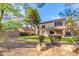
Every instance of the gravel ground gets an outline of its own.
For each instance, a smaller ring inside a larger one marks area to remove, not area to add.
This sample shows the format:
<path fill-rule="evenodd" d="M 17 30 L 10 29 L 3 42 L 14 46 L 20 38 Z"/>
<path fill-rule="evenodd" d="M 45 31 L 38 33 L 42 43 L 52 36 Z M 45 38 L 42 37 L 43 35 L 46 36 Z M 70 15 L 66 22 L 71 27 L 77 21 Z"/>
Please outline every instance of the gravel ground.
<path fill-rule="evenodd" d="M 37 51 L 36 48 L 34 47 L 35 45 L 34 44 L 31 44 L 29 43 L 28 44 L 26 43 L 26 44 L 22 44 L 22 43 L 21 44 L 20 43 L 15 45 L 15 46 L 19 46 L 19 47 L 12 48 L 10 50 L 7 50 L 7 49 L 1 46 L 0 48 L 0 51 L 4 51 L 2 53 L 3 56 L 78 56 L 78 54 L 76 54 L 70 51 L 67 51 L 63 49 L 60 46 L 53 46 L 52 44 L 51 47 L 44 51 Z M 30 46 L 30 47 L 27 47 L 27 46 Z M 21 45 L 19 46 L 19 45 Z M 22 46 L 20 47 L 20 46 Z M 33 47 L 32 47 L 33 46 Z M 1 52 L 0 53 L 1 53 Z"/>

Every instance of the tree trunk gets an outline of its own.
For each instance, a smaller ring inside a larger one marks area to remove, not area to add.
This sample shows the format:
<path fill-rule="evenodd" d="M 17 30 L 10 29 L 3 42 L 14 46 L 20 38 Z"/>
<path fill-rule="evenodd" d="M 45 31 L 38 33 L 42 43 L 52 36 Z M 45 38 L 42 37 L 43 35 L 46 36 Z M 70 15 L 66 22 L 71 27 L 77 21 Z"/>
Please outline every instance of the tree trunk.
<path fill-rule="evenodd" d="M 4 11 L 2 9 L 1 11 L 0 22 L 0 31 L 1 31 L 4 29 L 2 28 L 3 26 L 1 22 L 1 19 L 2 21 Z"/>
<path fill-rule="evenodd" d="M 0 22 L 2 20 L 4 11 L 2 10 L 1 9 L 1 13 Z"/>

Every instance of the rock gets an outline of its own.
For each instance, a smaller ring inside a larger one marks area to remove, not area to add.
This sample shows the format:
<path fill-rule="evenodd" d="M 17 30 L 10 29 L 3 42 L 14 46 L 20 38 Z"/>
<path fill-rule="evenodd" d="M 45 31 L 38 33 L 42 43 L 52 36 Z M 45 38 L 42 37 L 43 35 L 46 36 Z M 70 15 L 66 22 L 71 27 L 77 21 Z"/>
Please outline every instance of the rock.
<path fill-rule="evenodd" d="M 47 45 L 44 43 L 39 43 L 36 47 L 37 50 L 39 51 L 43 51 L 47 49 Z"/>
<path fill-rule="evenodd" d="M 79 47 L 78 47 L 74 49 L 73 52 L 77 54 L 79 54 Z"/>
<path fill-rule="evenodd" d="M 62 44 L 60 48 L 65 51 L 69 52 L 73 52 L 73 51 L 76 47 L 74 45 L 70 45 L 64 44 L 63 46 Z"/>
<path fill-rule="evenodd" d="M 0 56 L 3 56 L 3 52 L 5 52 L 7 50 L 0 47 Z"/>

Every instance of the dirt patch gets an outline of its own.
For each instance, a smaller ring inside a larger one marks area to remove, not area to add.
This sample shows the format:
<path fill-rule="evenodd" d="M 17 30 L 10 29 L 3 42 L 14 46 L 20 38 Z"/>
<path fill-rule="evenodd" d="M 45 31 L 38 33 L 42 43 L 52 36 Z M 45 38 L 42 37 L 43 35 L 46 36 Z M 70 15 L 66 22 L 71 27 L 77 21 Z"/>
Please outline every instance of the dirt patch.
<path fill-rule="evenodd" d="M 4 48 L 5 51 L 3 53 L 4 56 L 78 56 L 78 54 L 76 54 L 70 51 L 67 51 L 63 49 L 62 50 L 60 46 L 52 46 L 52 47 L 44 51 L 37 51 L 35 47 L 33 48 L 26 48 L 28 47 L 24 48 L 25 47 L 21 48 L 17 48 L 11 49 L 8 51 L 5 49 Z M 2 49 L 3 49 L 3 48 L 2 47 Z"/>
<path fill-rule="evenodd" d="M 25 42 L 27 43 L 21 42 L 16 42 L 17 39 L 15 37 L 5 36 L 4 35 L 5 39 L 3 43 L 2 41 L 0 44 L 0 55 L 7 56 L 78 56 L 78 54 L 73 53 L 69 47 L 70 45 L 68 47 L 68 43 L 67 45 L 63 45 L 61 49 L 61 45 L 52 45 L 49 43 L 44 43 L 47 44 L 48 49 L 44 51 L 38 51 L 37 52 L 36 47 L 38 43 L 33 43 L 35 42 L 31 43 Z M 72 45 L 71 48 L 73 47 Z M 1 37 L 3 37 L 2 35 Z M 66 47 L 68 48 L 65 48 Z M 8 49 L 9 49 L 9 50 L 8 51 Z M 68 51 L 68 49 L 69 49 L 69 50 Z"/>

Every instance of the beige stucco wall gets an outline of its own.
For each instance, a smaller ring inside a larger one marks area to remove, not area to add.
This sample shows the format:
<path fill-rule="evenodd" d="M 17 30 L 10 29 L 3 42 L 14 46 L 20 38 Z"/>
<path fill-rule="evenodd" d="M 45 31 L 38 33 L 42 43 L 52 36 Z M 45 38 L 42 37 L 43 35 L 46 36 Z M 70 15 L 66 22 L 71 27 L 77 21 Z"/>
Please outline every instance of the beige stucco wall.
<path fill-rule="evenodd" d="M 48 28 L 48 27 L 58 27 L 59 28 L 62 29 L 62 28 L 65 28 L 65 20 L 57 20 L 53 22 L 49 22 L 49 23 L 42 23 L 42 24 L 40 24 L 40 29 L 42 26 L 45 25 L 45 28 Z M 55 26 L 55 22 L 62 22 L 63 23 L 63 26 Z M 43 35 L 48 36 L 48 34 L 50 34 L 50 30 L 45 30 L 45 32 L 43 33 Z M 62 34 L 64 33 L 64 29 L 62 30 Z M 62 36 L 63 36 L 63 35 Z"/>
<path fill-rule="evenodd" d="M 46 28 L 48 27 L 55 26 L 54 22 L 50 23 L 40 24 L 40 26 L 41 28 L 44 24 Z"/>

